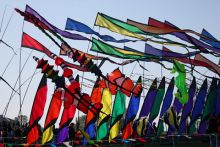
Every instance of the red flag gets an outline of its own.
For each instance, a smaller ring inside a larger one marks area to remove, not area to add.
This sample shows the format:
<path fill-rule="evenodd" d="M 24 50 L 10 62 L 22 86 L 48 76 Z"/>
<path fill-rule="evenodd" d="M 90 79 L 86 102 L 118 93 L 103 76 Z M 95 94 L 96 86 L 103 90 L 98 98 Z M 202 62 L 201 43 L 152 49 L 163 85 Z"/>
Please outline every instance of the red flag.
<path fill-rule="evenodd" d="M 35 96 L 34 100 L 30 117 L 29 124 L 30 131 L 28 132 L 27 143 L 31 144 L 38 140 L 38 136 L 39 138 L 38 127 L 38 122 L 41 118 L 43 114 L 46 101 L 48 87 L 47 89 L 47 80 L 46 75 L 43 75 L 42 79 L 41 80 Z"/>
<path fill-rule="evenodd" d="M 45 130 L 52 125 L 54 125 L 56 121 L 59 116 L 60 111 L 62 102 L 61 98 L 62 94 L 62 91 L 60 89 L 56 89 L 54 93 L 51 101 L 50 104 L 47 114 L 47 115 L 44 126 L 44 130 Z"/>

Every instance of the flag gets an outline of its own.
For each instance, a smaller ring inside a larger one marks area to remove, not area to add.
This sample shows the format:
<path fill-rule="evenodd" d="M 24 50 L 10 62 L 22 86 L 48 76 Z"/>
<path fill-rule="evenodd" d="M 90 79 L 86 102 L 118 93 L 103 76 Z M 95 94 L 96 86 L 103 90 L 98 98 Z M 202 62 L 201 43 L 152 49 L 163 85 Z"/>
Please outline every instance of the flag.
<path fill-rule="evenodd" d="M 125 109 L 125 99 L 126 97 L 119 89 L 116 94 L 113 106 L 111 119 L 110 124 L 110 126 L 109 131 L 110 129 L 109 136 L 109 142 L 111 142 L 111 140 L 115 138 L 119 134 L 120 126 L 120 120 L 122 117 L 124 113 Z"/>
<path fill-rule="evenodd" d="M 89 136 L 91 139 L 95 139 L 96 132 L 95 123 L 97 120 L 97 116 L 89 110 L 86 116 L 85 125 L 85 131 Z M 101 102 L 102 94 L 102 89 L 99 85 L 99 83 L 98 85 L 99 80 L 98 78 L 93 88 L 91 96 L 91 101 L 94 103 Z M 86 144 L 87 142 L 86 138 L 85 140 L 84 138 L 83 144 Z"/>
<path fill-rule="evenodd" d="M 59 125 L 59 133 L 57 141 L 57 143 L 61 143 L 67 139 L 68 135 L 68 127 L 70 123 L 74 117 L 76 111 L 76 107 L 73 105 L 69 105 L 71 106 L 67 109 L 63 109 L 63 111 Z"/>
<path fill-rule="evenodd" d="M 206 43 L 216 48 L 219 48 L 220 50 L 220 41 L 216 39 L 213 35 L 210 34 L 207 30 L 203 29 L 201 34 L 205 36 L 206 37 L 201 36 L 200 39 L 201 40 Z M 207 37 L 209 38 L 204 38 Z"/>
<path fill-rule="evenodd" d="M 50 105 L 48 109 L 47 115 L 45 120 L 44 129 L 42 137 L 42 144 L 44 144 L 52 140 L 53 138 L 53 128 L 55 124 L 57 119 L 58 119 L 62 103 L 61 97 L 62 95 L 63 90 L 62 92 L 59 88 L 55 90 L 53 96 L 51 100 Z"/>
<path fill-rule="evenodd" d="M 163 77 L 159 85 L 157 94 L 156 95 L 155 99 L 152 106 L 149 116 L 149 121 L 147 129 L 147 135 L 151 134 L 152 132 L 152 131 L 156 133 L 156 130 L 152 130 L 155 128 L 152 127 L 152 123 L 157 116 L 158 116 L 160 109 L 161 104 L 164 96 L 165 90 L 165 77 Z"/>
<path fill-rule="evenodd" d="M 36 11 L 32 8 L 30 6 L 26 5 L 25 13 L 29 14 L 27 15 L 32 15 L 32 18 L 35 18 L 35 21 L 37 18 L 37 23 L 42 27 L 47 30 L 55 32 L 63 36 L 64 37 L 71 39 L 78 40 L 89 40 L 89 39 L 83 36 L 78 34 L 74 34 L 66 31 L 64 31 L 56 27 L 50 23 L 44 18 Z M 33 23 L 32 20 L 30 20 L 26 18 L 26 20 L 32 23 Z"/>
<path fill-rule="evenodd" d="M 151 108 L 155 99 L 155 97 L 157 93 L 157 80 L 156 77 L 151 85 L 150 89 L 149 89 L 147 94 L 144 100 L 141 110 L 139 114 L 139 118 L 143 117 L 148 116 L 148 115 L 151 110 Z"/>
<path fill-rule="evenodd" d="M 194 76 L 193 79 L 193 80 L 189 88 L 188 92 L 189 98 L 188 102 L 184 105 L 182 113 L 181 118 L 179 125 L 178 135 L 179 134 L 187 134 L 188 132 L 187 127 L 189 123 L 188 123 L 187 119 L 190 117 L 193 106 L 193 101 L 196 90 L 196 80 Z"/>
<path fill-rule="evenodd" d="M 133 131 L 132 127 L 133 123 L 133 121 L 135 118 L 137 114 L 139 106 L 140 100 L 140 95 L 136 97 L 132 94 L 131 98 L 130 99 L 126 114 L 124 122 L 124 125 L 122 129 L 122 139 L 127 139 L 132 135 Z M 141 76 L 140 76 L 137 82 L 137 84 L 139 84 L 142 88 Z"/>
<path fill-rule="evenodd" d="M 141 30 L 134 26 L 130 25 L 127 24 L 119 20 L 113 18 L 101 13 L 98 13 L 96 18 L 95 25 L 98 26 L 105 28 L 117 33 L 128 36 L 136 38 L 141 40 L 145 40 L 146 38 L 136 33 L 138 32 L 142 32 Z"/>
<path fill-rule="evenodd" d="M 40 52 L 44 53 L 49 57 L 53 59 L 53 57 L 55 54 L 53 53 L 43 45 L 35 39 L 26 33 L 23 33 L 22 36 L 22 41 L 21 46 L 27 48 L 33 49 Z M 88 73 L 88 69 L 82 67 L 78 65 L 70 63 L 66 61 L 64 61 L 67 66 L 78 70 L 86 72 L 87 71 Z"/>
<path fill-rule="evenodd" d="M 172 78 L 168 87 L 163 101 L 162 108 L 161 108 L 159 120 L 158 125 L 157 132 L 157 136 L 160 136 L 161 134 L 164 130 L 164 120 L 162 118 L 169 108 L 172 102 L 173 98 L 174 82 L 174 78 Z"/>
<path fill-rule="evenodd" d="M 189 134 L 191 134 L 192 135 L 196 130 L 195 126 L 196 122 L 196 121 L 201 115 L 203 108 L 204 108 L 205 100 L 207 92 L 207 79 L 205 79 L 197 95 L 195 103 L 192 111 L 191 120 L 189 126 Z"/>
<path fill-rule="evenodd" d="M 27 137 L 27 143 L 30 144 L 34 143 L 38 140 L 39 136 L 39 131 L 38 133 L 39 126 L 38 128 L 38 123 L 42 116 L 43 115 L 44 109 L 46 102 L 48 88 L 47 87 L 47 78 L 45 74 L 44 73 L 41 80 L 36 93 L 32 107 L 31 113 L 29 121 L 29 129 Z"/>
<path fill-rule="evenodd" d="M 210 86 L 206 101 L 204 108 L 202 113 L 201 120 L 198 131 L 199 134 L 205 134 L 207 129 L 207 124 L 210 117 L 214 110 L 216 101 L 217 93 L 217 79 L 213 78 L 212 82 Z"/>
<path fill-rule="evenodd" d="M 94 38 L 92 38 L 92 46 L 90 50 L 93 51 L 104 54 L 110 55 L 114 57 L 126 59 L 144 59 L 147 57 L 143 54 L 145 53 L 141 53 L 134 50 L 135 51 L 129 51 L 122 49 L 118 48 L 103 42 Z"/>
<path fill-rule="evenodd" d="M 104 41 L 114 42 L 121 43 L 131 42 L 135 42 L 136 40 L 123 39 L 119 40 L 118 40 L 111 36 L 107 35 L 102 35 L 99 33 L 95 31 L 85 24 L 82 23 L 77 21 L 70 18 L 67 18 L 65 29 L 66 30 L 74 30 L 80 32 L 82 32 L 88 34 L 92 34 L 97 36 L 103 40 Z"/>
<path fill-rule="evenodd" d="M 111 113 L 111 108 L 112 96 L 108 88 L 104 88 L 106 89 L 103 89 L 102 95 L 102 99 L 101 101 L 103 105 L 103 107 L 100 112 L 99 117 L 97 125 L 97 129 L 96 140 L 100 141 L 101 140 L 108 134 L 108 123 L 109 117 Z M 101 113 L 101 112 L 105 112 L 105 114 Z"/>
<path fill-rule="evenodd" d="M 220 50 L 211 46 L 208 45 L 193 37 L 185 33 L 181 32 L 175 32 L 171 33 L 171 34 L 185 41 L 194 45 L 195 45 L 196 48 L 200 49 L 200 51 L 205 52 L 208 50 L 206 49 L 212 50 L 212 51 L 220 53 Z M 166 23 L 164 23 L 152 18 L 149 18 L 148 25 L 149 25 L 160 28 L 166 26 L 164 27 L 171 28 L 179 29 L 179 28 L 167 21 L 164 22 Z"/>

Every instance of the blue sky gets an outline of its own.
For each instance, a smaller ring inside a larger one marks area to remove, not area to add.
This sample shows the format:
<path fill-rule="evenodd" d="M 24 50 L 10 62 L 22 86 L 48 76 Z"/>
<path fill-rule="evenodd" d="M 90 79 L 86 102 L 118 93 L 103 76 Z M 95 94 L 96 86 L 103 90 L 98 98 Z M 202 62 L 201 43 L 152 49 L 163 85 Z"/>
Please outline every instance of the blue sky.
<path fill-rule="evenodd" d="M 64 29 L 67 16 L 86 24 L 102 34 L 108 34 L 120 38 L 124 38 L 124 36 L 118 35 L 102 28 L 94 27 L 94 23 L 97 13 L 101 12 L 110 16 L 124 21 L 128 18 L 143 23 L 147 23 L 149 17 L 152 17 L 162 21 L 167 20 L 183 29 L 192 29 L 200 33 L 204 27 L 206 29 L 217 38 L 220 38 L 220 19 L 218 19 L 220 12 L 220 1 L 216 0 L 186 0 L 182 1 L 172 0 L 141 0 L 137 1 L 129 0 L 113 0 L 109 1 L 93 0 L 89 1 L 83 0 L 68 0 L 62 1 L 46 0 L 0 0 L 0 23 L 3 16 L 3 12 L 6 6 L 5 15 L 0 33 L 0 37 L 2 36 L 14 8 L 25 9 L 25 5 L 27 4 L 37 11 L 50 22 L 59 28 Z M 25 22 L 23 27 L 23 18 L 14 12 L 11 20 L 3 38 L 3 40 L 9 44 L 19 53 L 22 30 L 34 37 L 55 53 L 59 53 L 59 49 L 43 34 L 29 23 Z M 30 115 L 31 107 L 38 84 L 42 74 L 37 74 L 33 79 L 26 96 L 22 110 L 22 113 L 28 116 Z M 19 64 L 19 55 L 16 55 L 13 59 L 9 67 L 6 71 L 3 77 L 13 86 L 18 76 Z M 1 53 L 0 56 L 1 61 L 0 68 L 0 74 L 2 73 L 13 54 L 11 50 L 2 44 L 0 44 Z M 0 112 L 1 114 L 11 94 L 11 90 L 2 82 L 0 82 L 1 91 L 0 102 Z M 30 58 L 21 75 L 21 81 L 23 82 L 34 73 L 36 65 L 33 59 Z M 19 105 L 19 98 L 16 94 L 12 99 L 12 100 L 8 110 L 7 116 L 12 118 L 18 115 Z M 161 75 L 161 67 L 153 63 L 145 63 L 146 68 L 150 71 L 144 73 L 147 75 L 154 75 L 149 78 L 160 77 Z M 90 45 L 88 42 L 67 40 L 69 44 L 86 52 Z M 102 68 L 104 74 L 108 73 L 118 66 L 106 63 Z M 22 63 L 23 65 L 30 52 L 29 49 L 22 48 Z M 134 64 L 130 65 L 131 66 L 120 67 L 125 74 L 129 75 L 132 71 Z M 130 44 L 140 50 L 144 50 L 144 43 Z M 173 77 L 172 76 L 169 71 L 162 69 L 162 74 L 166 75 L 169 78 Z M 49 80 L 50 87 L 48 97 L 50 97 L 54 88 L 52 83 Z M 212 75 L 215 75 L 203 68 L 198 68 L 201 72 Z M 135 73 L 143 74 L 143 71 L 139 67 L 135 67 Z M 22 99 L 28 84 L 28 81 L 22 88 Z M 40 57 L 44 56 L 41 53 L 33 52 L 31 56 L 34 55 Z M 89 73 L 84 76 L 95 80 L 95 77 Z M 88 93 L 92 90 L 84 86 L 83 91 Z M 217 63 L 218 59 L 213 57 L 210 59 Z M 181 52 L 181 48 L 173 48 L 180 52 Z M 138 76 L 133 76 L 134 80 L 136 80 Z M 91 86 L 92 86 L 92 83 L 86 83 Z M 89 52 L 89 53 L 96 54 L 96 53 Z M 120 61 L 122 60 L 116 59 L 114 59 Z M 167 65 L 171 67 L 173 65 Z M 47 107 L 49 102 L 48 100 Z"/>

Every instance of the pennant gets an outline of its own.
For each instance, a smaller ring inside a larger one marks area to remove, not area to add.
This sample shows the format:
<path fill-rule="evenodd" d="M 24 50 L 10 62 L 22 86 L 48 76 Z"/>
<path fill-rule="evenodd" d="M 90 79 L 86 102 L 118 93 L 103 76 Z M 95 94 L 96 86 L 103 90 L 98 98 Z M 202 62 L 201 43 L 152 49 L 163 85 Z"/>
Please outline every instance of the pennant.
<path fill-rule="evenodd" d="M 145 59 L 146 57 L 143 53 L 139 53 L 134 51 L 127 51 L 123 49 L 118 48 L 107 44 L 101 41 L 94 38 L 92 38 L 92 46 L 90 50 L 93 51 L 100 53 L 106 54 L 114 57 L 126 59 Z"/>
<path fill-rule="evenodd" d="M 50 31 L 50 30 L 59 34 L 64 37 L 71 39 L 78 40 L 89 40 L 89 39 L 83 36 L 78 34 L 74 34 L 66 31 L 64 31 L 56 27 L 50 23 L 44 18 L 36 11 L 32 8 L 30 6 L 26 5 L 25 13 L 29 14 L 27 15 L 32 15 L 32 18 L 34 15 L 35 21 L 37 18 L 37 24 L 38 22 L 41 26 L 42 27 L 45 29 Z M 28 21 L 32 23 L 32 20 L 30 20 L 26 18 L 26 21 Z"/>
<path fill-rule="evenodd" d="M 175 111 L 174 107 L 170 107 L 167 111 L 164 116 L 164 121 L 168 126 L 169 127 L 168 130 L 167 135 L 170 135 L 178 129 L 177 116 L 176 112 Z"/>
<path fill-rule="evenodd" d="M 160 136 L 161 134 L 164 130 L 164 125 L 163 127 L 164 120 L 163 122 L 162 118 L 169 108 L 172 102 L 173 98 L 174 82 L 174 78 L 172 78 L 168 87 L 163 101 L 162 108 L 161 108 L 159 120 L 158 125 L 157 132 L 157 136 Z"/>
<path fill-rule="evenodd" d="M 125 109 L 125 96 L 119 89 L 116 94 L 113 106 L 111 119 L 110 123 L 109 142 L 111 142 L 111 140 L 115 138 L 119 134 L 120 126 L 119 127 L 120 120 L 122 117 L 124 113 Z"/>
<path fill-rule="evenodd" d="M 56 89 L 58 90 L 55 90 L 51 101 L 48 110 L 44 126 L 44 129 L 42 139 L 42 144 L 44 144 L 48 142 L 53 139 L 53 128 L 55 124 L 57 119 L 58 119 L 61 107 L 62 102 L 61 98 L 63 90 L 62 92 L 61 89 Z"/>
<path fill-rule="evenodd" d="M 96 132 L 96 128 L 95 123 L 97 119 L 97 116 L 89 110 L 86 116 L 85 125 L 85 132 L 89 135 L 91 139 L 95 139 Z M 98 78 L 93 88 L 91 96 L 91 101 L 94 103 L 99 103 L 101 102 L 102 94 L 102 89 L 99 85 L 98 82 L 99 84 L 99 80 Z M 87 142 L 86 138 L 85 140 L 84 138 L 83 144 L 86 144 Z"/>
<path fill-rule="evenodd" d="M 134 42 L 137 40 L 133 40 L 125 39 L 117 40 L 113 37 L 108 35 L 102 35 L 92 29 L 88 26 L 82 23 L 77 21 L 70 18 L 67 18 L 65 29 L 66 30 L 74 30 L 79 32 L 83 32 L 83 33 L 95 35 L 97 36 L 104 41 L 114 42 L 119 43 Z"/>
<path fill-rule="evenodd" d="M 155 97 L 157 93 L 157 80 L 156 77 L 151 85 L 150 89 L 149 89 L 147 94 L 144 100 L 141 110 L 139 114 L 139 118 L 147 116 L 150 112 L 151 110 L 151 108 L 153 104 Z"/>
<path fill-rule="evenodd" d="M 201 37 L 200 36 L 200 40 L 201 40 L 206 43 L 216 48 L 219 48 L 220 50 L 220 41 L 219 41 L 208 32 L 207 30 L 203 29 L 201 34 L 205 36 L 205 37 Z M 206 37 L 209 37 L 207 38 L 209 39 L 205 38 Z"/>
<path fill-rule="evenodd" d="M 171 33 L 171 34 L 183 40 L 196 46 L 199 50 L 203 52 L 207 52 L 206 48 L 211 50 L 213 51 L 217 51 L 218 53 L 217 49 L 207 45 L 195 38 L 185 33 L 179 32 L 175 32 Z M 178 29 L 180 30 L 179 28 L 167 21 L 164 22 L 164 23 L 152 18 L 149 18 L 148 23 L 148 25 L 160 28 L 165 28 L 163 27 L 170 28 Z"/>
<path fill-rule="evenodd" d="M 54 135 L 53 132 L 55 126 L 53 125 L 49 127 L 45 130 L 44 130 L 42 138 L 42 144 L 48 143 L 48 142 L 52 140 Z"/>
<path fill-rule="evenodd" d="M 191 135 L 196 131 L 196 127 L 195 125 L 197 120 L 201 115 L 203 108 L 204 108 L 205 100 L 207 92 L 207 79 L 205 79 L 197 95 L 195 103 L 192 111 L 191 120 L 189 126 L 189 134 L 191 134 Z"/>
<path fill-rule="evenodd" d="M 61 142 L 65 141 L 68 136 L 68 127 L 70 123 L 74 117 L 76 111 L 76 107 L 73 105 L 69 105 L 71 106 L 67 109 L 63 109 L 63 111 L 59 125 L 59 134 L 58 136 L 57 143 L 61 143 Z"/>
<path fill-rule="evenodd" d="M 172 52 L 167 49 L 168 50 L 164 49 L 166 47 L 163 47 L 163 50 L 158 49 L 154 47 L 149 44 L 145 43 L 145 54 L 153 55 L 155 56 L 162 57 L 166 59 L 168 58 L 168 57 L 172 59 L 173 58 L 188 58 L 192 56 L 196 56 L 195 55 L 200 53 L 200 51 L 196 51 L 183 54 L 175 52 Z"/>
<path fill-rule="evenodd" d="M 122 130 L 122 139 L 127 139 L 132 135 L 133 131 L 132 127 L 133 121 L 135 118 L 137 114 L 139 106 L 140 100 L 140 96 L 136 97 L 133 95 L 132 95 L 130 100 L 129 103 L 126 114 L 124 122 L 124 126 Z M 142 85 L 141 76 L 140 76 L 137 82 L 137 84 L 139 84 L 142 88 Z"/>
<path fill-rule="evenodd" d="M 135 27 L 122 22 L 122 21 L 117 20 L 101 13 L 98 13 L 96 18 L 95 25 L 98 26 L 105 28 L 117 33 L 128 36 L 136 38 L 141 40 L 145 40 L 145 37 L 142 36 L 136 33 L 137 32 L 141 31 L 141 30 Z"/>
<path fill-rule="evenodd" d="M 36 50 L 37 51 L 44 53 L 49 57 L 53 59 L 53 55 L 56 55 L 53 53 L 39 42 L 35 39 L 29 35 L 25 33 L 23 33 L 22 36 L 22 42 L 21 46 L 24 47 Z M 66 61 L 64 61 L 67 66 L 81 71 L 88 72 L 88 69 L 82 67 L 78 65 L 73 64 Z"/>
<path fill-rule="evenodd" d="M 109 117 L 111 113 L 111 108 L 112 96 L 108 88 L 104 88 L 106 89 L 103 89 L 102 95 L 102 99 L 101 101 L 103 105 L 103 109 L 102 107 L 101 112 L 105 112 L 105 114 L 101 113 L 100 112 L 98 122 L 97 127 L 98 125 L 97 129 L 96 140 L 98 141 L 103 139 L 108 133 L 108 123 L 107 125 L 109 118 Z"/>
<path fill-rule="evenodd" d="M 89 134 L 88 134 L 84 131 L 80 129 L 81 134 L 85 137 L 83 138 L 86 138 L 89 144 L 93 144 L 91 145 L 95 144 L 95 141 L 91 140 Z"/>
<path fill-rule="evenodd" d="M 205 134 L 207 129 L 207 124 L 211 114 L 213 113 L 215 106 L 217 94 L 217 80 L 214 78 L 213 78 L 207 97 L 205 105 L 202 113 L 201 120 L 198 131 L 199 134 Z"/>
<path fill-rule="evenodd" d="M 188 96 L 186 85 L 186 71 L 184 65 L 175 60 L 173 62 L 173 68 L 171 72 L 172 73 L 176 73 L 177 71 L 178 75 L 175 78 L 175 84 L 179 91 L 178 90 L 175 94 L 175 98 L 176 96 L 182 104 L 184 104 L 188 102 L 189 94 Z"/>
<path fill-rule="evenodd" d="M 45 105 L 46 104 L 47 90 L 48 92 L 47 83 L 47 79 L 45 74 L 44 74 L 41 80 L 36 93 L 32 107 L 29 123 L 29 127 L 30 131 L 28 132 L 27 143 L 30 144 L 34 143 L 38 140 L 39 136 L 38 127 L 37 128 L 38 122 L 41 118 L 43 114 Z"/>
<path fill-rule="evenodd" d="M 158 91 L 156 95 L 155 99 L 153 103 L 153 105 L 151 109 L 149 117 L 149 121 L 148 125 L 147 132 L 148 135 L 152 133 L 152 131 L 156 133 L 156 129 L 155 131 L 153 127 L 152 128 L 152 123 L 154 120 L 158 115 L 160 110 L 160 106 L 162 102 L 164 96 L 165 90 L 165 77 L 163 77 L 158 88 Z"/>
<path fill-rule="evenodd" d="M 187 134 L 188 132 L 187 133 L 188 129 L 187 131 L 188 122 L 187 121 L 188 117 L 190 117 L 193 106 L 193 100 L 196 90 L 196 80 L 194 76 L 193 79 L 193 80 L 189 88 L 188 92 L 189 98 L 188 102 L 184 105 L 182 113 L 181 118 L 179 125 L 178 135 L 179 134 Z"/>
<path fill-rule="evenodd" d="M 217 92 L 217 96 L 216 100 L 215 109 L 213 113 L 213 115 L 217 117 L 220 116 L 220 107 L 219 109 L 220 103 L 220 83 L 218 80 Z"/>
<path fill-rule="evenodd" d="M 199 61 L 206 62 L 209 66 L 210 68 L 209 69 L 213 71 L 213 72 L 218 74 L 219 76 L 220 74 L 220 66 L 214 63 L 210 60 L 200 54 L 197 54 L 194 59 Z"/>

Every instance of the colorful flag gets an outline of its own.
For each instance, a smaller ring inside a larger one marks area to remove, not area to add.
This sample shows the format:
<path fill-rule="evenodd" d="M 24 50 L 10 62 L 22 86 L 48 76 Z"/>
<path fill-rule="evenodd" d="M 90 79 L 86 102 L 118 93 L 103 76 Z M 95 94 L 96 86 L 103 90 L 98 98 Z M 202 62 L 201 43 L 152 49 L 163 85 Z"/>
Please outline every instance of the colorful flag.
<path fill-rule="evenodd" d="M 27 15 L 32 15 L 32 19 L 33 17 L 33 15 L 36 19 L 35 19 L 39 25 L 45 29 L 50 31 L 50 30 L 54 32 L 58 33 L 64 37 L 71 39 L 78 40 L 89 40 L 89 39 L 83 36 L 78 34 L 74 34 L 66 31 L 64 31 L 56 27 L 50 23 L 44 18 L 36 11 L 32 8 L 30 6 L 26 5 L 25 13 L 29 14 Z M 25 19 L 28 21 L 32 23 L 32 20 Z M 36 20 L 37 18 L 39 20 Z"/>
<path fill-rule="evenodd" d="M 139 118 L 143 117 L 148 116 L 148 115 L 151 110 L 151 108 L 155 99 L 155 97 L 157 93 L 157 80 L 156 77 L 151 85 L 150 89 L 149 89 L 147 94 L 144 100 L 141 110 L 139 114 Z"/>
<path fill-rule="evenodd" d="M 90 111 L 92 110 L 89 110 L 86 117 L 85 124 L 85 132 L 89 135 L 91 139 L 95 139 L 96 132 L 95 123 L 97 119 L 97 116 L 92 112 Z M 99 85 L 99 83 L 98 85 L 99 80 L 97 80 L 93 88 L 91 96 L 91 100 L 94 104 L 95 103 L 101 102 L 102 94 L 102 89 Z M 85 140 L 84 138 L 83 144 L 86 144 L 87 142 L 86 138 Z"/>
<path fill-rule="evenodd" d="M 139 106 L 140 100 L 140 95 L 136 97 L 132 94 L 132 95 L 130 99 L 126 114 L 124 122 L 124 125 L 122 129 L 122 139 L 127 139 L 132 135 L 133 131 L 132 127 L 133 121 L 135 118 L 137 114 Z M 142 85 L 141 76 L 140 76 L 137 82 L 140 86 Z"/>
<path fill-rule="evenodd" d="M 140 39 L 141 40 L 145 40 L 146 38 L 136 33 L 141 32 L 142 32 L 141 30 L 136 27 L 125 23 L 119 20 L 113 18 L 101 13 L 98 13 L 96 18 L 95 25 L 98 26 L 106 28 L 114 32 L 124 35 Z"/>
<path fill-rule="evenodd" d="M 119 134 L 120 126 L 120 120 L 122 117 L 124 113 L 125 109 L 125 99 L 126 97 L 119 89 L 116 94 L 113 106 L 111 118 L 110 125 L 109 131 L 110 129 L 109 136 L 109 142 L 111 142 L 111 140 L 115 138 Z"/>
<path fill-rule="evenodd" d="M 183 40 L 196 46 L 196 48 L 203 52 L 207 52 L 207 49 L 212 50 L 212 51 L 220 53 L 220 50 L 211 46 L 208 45 L 193 37 L 185 33 L 179 32 L 175 32 L 171 33 L 171 34 Z M 167 21 L 164 22 L 164 23 L 152 18 L 149 18 L 148 25 L 149 25 L 160 28 L 162 27 L 171 28 L 177 29 L 181 30 L 179 28 Z"/>
<path fill-rule="evenodd" d="M 147 125 L 148 125 L 147 130 L 147 135 L 149 135 L 153 132 L 152 131 L 156 133 L 156 129 L 155 131 L 153 127 L 152 127 L 154 119 L 158 116 L 160 109 L 161 104 L 164 96 L 165 90 L 165 77 L 163 77 L 159 85 L 157 94 L 156 95 L 155 99 L 152 106 L 149 117 L 149 121 Z"/>
<path fill-rule="evenodd" d="M 207 129 L 207 124 L 209 119 L 213 112 L 215 108 L 216 99 L 217 95 L 217 79 L 213 78 L 212 82 L 210 86 L 206 101 L 204 108 L 202 113 L 201 120 L 198 131 L 199 134 L 205 134 Z"/>
<path fill-rule="evenodd" d="M 203 108 L 204 108 L 205 100 L 207 92 L 207 79 L 205 79 L 197 95 L 195 103 L 192 111 L 191 120 L 189 126 L 189 134 L 191 134 L 191 135 L 196 131 L 196 127 L 195 125 L 197 120 L 201 115 Z"/>
<path fill-rule="evenodd" d="M 59 133 L 57 141 L 57 143 L 61 143 L 67 139 L 68 135 L 68 127 L 70 123 L 74 117 L 76 111 L 76 107 L 73 105 L 69 105 L 71 106 L 67 109 L 63 109 L 63 111 L 59 125 Z"/>
<path fill-rule="evenodd" d="M 169 108 L 172 102 L 173 98 L 174 82 L 174 76 L 171 80 L 166 92 L 163 102 L 162 107 L 160 113 L 160 115 L 158 125 L 157 132 L 157 136 L 160 136 L 161 134 L 164 130 L 164 120 L 162 119 Z"/>
<path fill-rule="evenodd" d="M 121 43 L 131 42 L 135 42 L 137 40 L 133 40 L 125 39 L 117 40 L 113 37 L 108 35 L 102 35 L 99 33 L 95 31 L 85 24 L 82 23 L 77 21 L 70 18 L 67 18 L 65 29 L 66 30 L 74 30 L 80 32 L 82 32 L 88 34 L 92 34 L 97 36 L 103 40 L 104 41 L 114 42 Z"/>
<path fill-rule="evenodd" d="M 101 101 L 103 105 L 103 107 L 100 112 L 98 121 L 97 125 L 97 129 L 96 140 L 98 140 L 98 141 L 103 139 L 108 133 L 108 122 L 111 112 L 112 95 L 111 94 L 108 88 L 104 88 L 106 89 L 103 89 L 102 95 L 102 99 Z M 105 112 L 106 113 L 101 113 L 101 112 Z"/>
<path fill-rule="evenodd" d="M 214 47 L 217 48 L 219 48 L 220 50 L 220 41 L 218 40 L 210 34 L 207 30 L 203 29 L 202 31 L 202 35 L 206 36 L 204 37 L 200 37 L 200 40 L 204 41 L 205 43 L 209 44 Z M 204 38 L 207 37 L 209 38 Z"/>
<path fill-rule="evenodd" d="M 193 80 L 188 90 L 189 99 L 187 103 L 184 105 L 182 113 L 181 118 L 179 125 L 178 135 L 179 134 L 187 134 L 188 132 L 187 127 L 189 123 L 187 119 L 190 117 L 193 106 L 193 101 L 196 90 L 196 80 L 194 76 L 193 79 Z"/>
<path fill-rule="evenodd" d="M 22 36 L 22 42 L 21 46 L 24 47 L 36 50 L 37 51 L 44 53 L 49 57 L 53 59 L 53 57 L 55 54 L 53 53 L 43 45 L 35 39 L 29 35 L 25 33 L 23 33 Z M 88 72 L 88 69 L 82 67 L 78 65 L 70 63 L 66 61 L 64 61 L 67 66 L 81 71 Z"/>
<path fill-rule="evenodd" d="M 36 93 L 32 107 L 31 113 L 29 121 L 29 129 L 30 129 L 27 136 L 27 143 L 30 144 L 34 143 L 39 139 L 39 135 L 38 128 L 39 130 L 38 123 L 42 116 L 44 111 L 44 109 L 46 102 L 48 88 L 47 87 L 47 78 L 45 74 L 44 74 L 41 80 Z"/>
<path fill-rule="evenodd" d="M 42 144 L 44 144 L 52 140 L 53 138 L 53 128 L 55 124 L 57 119 L 58 119 L 62 103 L 61 97 L 62 95 L 63 90 L 59 89 L 59 88 L 55 90 L 49 106 L 45 122 L 44 127 L 44 129 L 42 137 Z"/>

